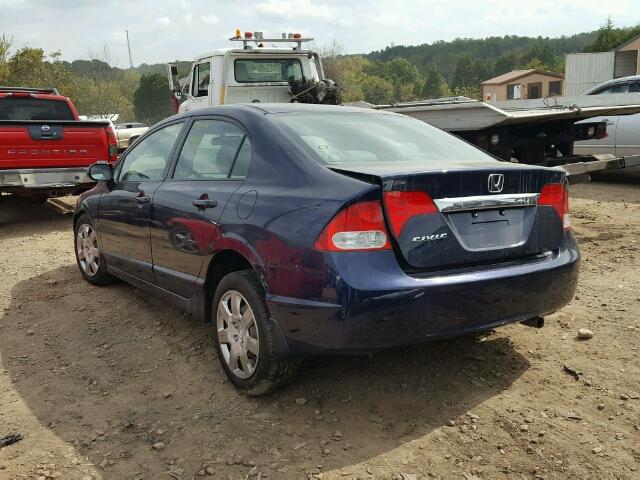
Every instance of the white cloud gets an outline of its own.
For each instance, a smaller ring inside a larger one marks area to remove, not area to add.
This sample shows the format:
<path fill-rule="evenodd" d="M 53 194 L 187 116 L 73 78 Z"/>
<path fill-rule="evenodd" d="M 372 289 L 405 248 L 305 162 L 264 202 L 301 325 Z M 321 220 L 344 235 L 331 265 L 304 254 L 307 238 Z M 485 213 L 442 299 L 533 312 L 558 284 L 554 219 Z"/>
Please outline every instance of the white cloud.
<path fill-rule="evenodd" d="M 182 16 L 183 21 L 188 25 L 191 25 L 192 23 L 193 18 L 193 14 L 189 12 Z"/>
<path fill-rule="evenodd" d="M 219 23 L 220 21 L 219 17 L 214 14 L 209 14 L 211 15 L 201 16 L 200 19 L 202 22 L 210 25 L 214 25 Z"/>
<path fill-rule="evenodd" d="M 258 4 L 256 8 L 258 12 L 268 17 L 279 19 L 284 19 L 288 20 L 300 18 L 309 19 L 331 20 L 335 15 L 331 7 L 326 3 L 317 4 L 310 0 L 268 0 L 267 2 Z"/>
<path fill-rule="evenodd" d="M 170 17 L 164 16 L 156 19 L 156 23 L 163 26 L 168 26 L 172 24 Z"/>

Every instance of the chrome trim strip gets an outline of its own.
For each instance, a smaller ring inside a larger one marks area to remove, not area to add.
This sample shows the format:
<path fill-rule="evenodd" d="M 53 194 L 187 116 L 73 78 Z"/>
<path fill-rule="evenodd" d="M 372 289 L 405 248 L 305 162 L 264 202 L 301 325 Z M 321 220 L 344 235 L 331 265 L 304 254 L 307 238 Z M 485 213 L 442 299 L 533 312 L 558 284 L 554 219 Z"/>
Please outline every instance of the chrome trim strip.
<path fill-rule="evenodd" d="M 447 213 L 461 211 L 465 211 L 482 210 L 500 208 L 515 208 L 536 206 L 540 195 L 539 193 L 523 193 L 521 194 L 506 194 L 449 198 L 434 199 L 434 202 L 442 213 Z"/>

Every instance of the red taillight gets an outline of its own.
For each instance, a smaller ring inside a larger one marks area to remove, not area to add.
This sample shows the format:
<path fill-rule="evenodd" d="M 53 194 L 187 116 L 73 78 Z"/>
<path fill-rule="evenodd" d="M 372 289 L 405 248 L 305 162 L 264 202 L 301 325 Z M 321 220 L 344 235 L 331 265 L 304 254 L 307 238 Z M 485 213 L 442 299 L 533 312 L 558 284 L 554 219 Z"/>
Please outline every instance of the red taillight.
<path fill-rule="evenodd" d="M 335 252 L 387 250 L 391 248 L 382 212 L 380 201 L 363 201 L 351 205 L 343 209 L 331 220 L 318 237 L 314 245 L 314 249 L 320 251 L 331 251 Z"/>
<path fill-rule="evenodd" d="M 107 140 L 108 148 L 109 162 L 116 162 L 118 154 L 117 137 L 114 130 L 111 126 L 108 126 L 106 130 L 107 130 Z"/>
<path fill-rule="evenodd" d="M 543 205 L 552 206 L 557 213 L 563 224 L 563 230 L 571 230 L 571 220 L 569 210 L 569 205 L 568 192 L 563 184 L 548 184 L 543 187 L 538 201 L 538 205 Z"/>
<path fill-rule="evenodd" d="M 407 221 L 414 216 L 419 215 L 438 213 L 438 208 L 427 193 L 419 191 L 388 191 L 383 194 L 387 214 L 392 230 L 396 237 L 399 236 Z"/>

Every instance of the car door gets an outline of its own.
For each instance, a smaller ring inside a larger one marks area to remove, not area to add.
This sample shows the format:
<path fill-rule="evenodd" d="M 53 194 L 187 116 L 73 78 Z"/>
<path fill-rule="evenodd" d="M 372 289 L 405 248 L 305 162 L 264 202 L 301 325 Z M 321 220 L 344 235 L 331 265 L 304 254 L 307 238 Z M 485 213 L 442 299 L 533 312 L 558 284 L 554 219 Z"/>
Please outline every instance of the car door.
<path fill-rule="evenodd" d="M 591 154 L 611 154 L 616 155 L 617 134 L 619 121 L 621 117 L 614 115 L 608 115 L 588 119 L 577 123 L 606 122 L 607 126 L 607 137 L 603 139 L 579 141 L 574 143 L 574 154 L 580 155 Z M 603 95 L 628 93 L 630 86 L 626 83 L 616 83 L 595 91 L 589 95 Z"/>
<path fill-rule="evenodd" d="M 186 110 L 192 110 L 207 107 L 211 105 L 210 99 L 212 90 L 211 85 L 211 59 L 207 59 L 194 66 L 191 84 L 191 94 L 193 98 L 190 101 L 190 107 Z"/>
<path fill-rule="evenodd" d="M 154 193 L 164 179 L 175 145 L 185 123 L 181 121 L 160 128 L 143 139 L 130 149 L 115 168 L 114 179 L 109 191 L 102 196 L 100 201 L 99 226 L 101 246 L 108 264 L 125 272 L 149 282 L 154 282 L 152 267 L 150 236 L 150 223 L 151 201 Z"/>
<path fill-rule="evenodd" d="M 218 221 L 230 197 L 242 184 L 248 170 L 252 152 L 251 141 L 243 128 L 237 124 L 218 118 L 209 117 L 193 120 L 176 160 L 172 173 L 156 192 L 153 199 L 151 218 L 151 238 L 155 278 L 158 285 L 184 298 L 191 298 L 194 286 L 203 265 L 204 258 L 215 250 L 216 240 L 221 232 Z"/>

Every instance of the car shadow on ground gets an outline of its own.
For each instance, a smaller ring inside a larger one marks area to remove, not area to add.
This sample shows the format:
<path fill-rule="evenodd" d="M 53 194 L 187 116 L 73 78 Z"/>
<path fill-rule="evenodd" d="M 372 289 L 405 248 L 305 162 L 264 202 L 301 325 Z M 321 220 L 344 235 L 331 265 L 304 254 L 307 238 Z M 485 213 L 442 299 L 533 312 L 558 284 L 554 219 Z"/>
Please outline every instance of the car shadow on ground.
<path fill-rule="evenodd" d="M 426 345 L 395 349 L 363 357 L 321 357 L 307 361 L 294 385 L 266 397 L 250 398 L 237 393 L 224 376 L 214 352 L 210 329 L 162 301 L 121 283 L 98 289 L 83 282 L 75 266 L 64 266 L 21 282 L 12 289 L 11 305 L 1 316 L 0 348 L 4 364 L 18 392 L 40 422 L 99 466 L 106 478 L 159 478 L 169 470 L 188 479 L 209 464 L 221 478 L 244 478 L 253 467 L 272 478 L 301 478 L 314 471 L 346 467 L 382 454 L 457 420 L 455 428 L 473 429 L 474 418 L 465 414 L 505 390 L 530 367 L 526 359 L 513 349 L 507 337 L 493 335 L 480 342 L 476 336 L 437 342 Z M 425 456 L 444 455 L 444 452 L 425 452 Z M 160 441 L 164 447 L 151 448 Z"/>

